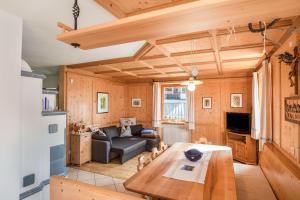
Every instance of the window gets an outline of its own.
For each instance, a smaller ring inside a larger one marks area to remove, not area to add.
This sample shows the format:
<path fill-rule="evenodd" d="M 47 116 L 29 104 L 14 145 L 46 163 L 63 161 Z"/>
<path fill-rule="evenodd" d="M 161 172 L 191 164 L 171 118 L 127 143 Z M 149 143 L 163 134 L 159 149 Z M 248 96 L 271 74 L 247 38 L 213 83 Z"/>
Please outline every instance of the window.
<path fill-rule="evenodd" d="M 186 117 L 187 93 L 186 87 L 182 86 L 162 86 L 162 119 L 165 121 L 184 121 Z"/>

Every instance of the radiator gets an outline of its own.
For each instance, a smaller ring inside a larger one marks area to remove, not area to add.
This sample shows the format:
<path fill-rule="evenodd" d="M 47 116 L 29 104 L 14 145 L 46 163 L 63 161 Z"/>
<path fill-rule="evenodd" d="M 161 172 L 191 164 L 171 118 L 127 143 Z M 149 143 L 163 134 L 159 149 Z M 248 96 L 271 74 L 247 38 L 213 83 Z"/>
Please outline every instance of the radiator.
<path fill-rule="evenodd" d="M 191 140 L 191 136 L 190 132 L 185 125 L 175 125 L 171 124 L 173 125 L 163 125 L 162 128 L 162 135 L 164 143 L 171 145 L 177 142 L 190 142 Z"/>

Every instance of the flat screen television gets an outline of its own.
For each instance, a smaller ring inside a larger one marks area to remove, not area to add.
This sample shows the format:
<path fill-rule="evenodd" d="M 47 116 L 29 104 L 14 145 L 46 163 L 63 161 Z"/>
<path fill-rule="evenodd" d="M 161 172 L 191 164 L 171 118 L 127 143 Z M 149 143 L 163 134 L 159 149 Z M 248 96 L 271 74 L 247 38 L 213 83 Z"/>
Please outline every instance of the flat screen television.
<path fill-rule="evenodd" d="M 226 115 L 226 126 L 227 130 L 234 132 L 248 134 L 252 133 L 251 132 L 251 114 L 249 113 L 239 113 L 227 112 Z"/>

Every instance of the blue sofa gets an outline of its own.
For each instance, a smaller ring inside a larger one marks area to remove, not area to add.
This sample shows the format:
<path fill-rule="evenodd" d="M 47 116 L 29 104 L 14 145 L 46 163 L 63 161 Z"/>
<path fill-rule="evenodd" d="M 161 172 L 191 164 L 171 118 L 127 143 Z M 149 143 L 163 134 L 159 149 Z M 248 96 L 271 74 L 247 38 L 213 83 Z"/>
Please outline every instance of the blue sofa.
<path fill-rule="evenodd" d="M 114 126 L 102 128 L 101 129 L 107 136 L 103 136 L 93 132 L 92 139 L 92 161 L 96 162 L 105 163 L 109 163 L 111 159 L 119 157 L 122 164 L 137 155 L 145 151 L 151 151 L 153 147 L 158 147 L 160 140 L 159 138 L 141 138 L 141 132 L 143 129 L 143 125 L 134 125 L 130 126 L 132 135 L 131 137 L 120 137 L 121 128 Z"/>

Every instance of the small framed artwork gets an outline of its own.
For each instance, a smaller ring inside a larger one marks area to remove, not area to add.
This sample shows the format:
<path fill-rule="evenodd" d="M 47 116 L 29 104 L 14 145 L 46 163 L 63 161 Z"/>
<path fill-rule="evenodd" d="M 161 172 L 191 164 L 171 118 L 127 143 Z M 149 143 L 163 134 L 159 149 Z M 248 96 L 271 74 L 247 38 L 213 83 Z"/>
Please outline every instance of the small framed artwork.
<path fill-rule="evenodd" d="M 132 107 L 141 107 L 142 106 L 142 102 L 140 98 L 133 98 L 132 101 Z"/>
<path fill-rule="evenodd" d="M 231 94 L 231 107 L 234 108 L 242 108 L 243 106 L 243 94 L 239 93 L 235 94 Z"/>
<path fill-rule="evenodd" d="M 202 108 L 205 109 L 212 109 L 212 98 L 210 97 L 203 97 L 202 100 Z"/>
<path fill-rule="evenodd" d="M 98 92 L 97 95 L 97 113 L 108 113 L 109 109 L 109 94 L 104 92 Z"/>
<path fill-rule="evenodd" d="M 300 124 L 300 96 L 296 96 L 292 97 L 285 97 L 285 120 L 293 123 Z"/>

